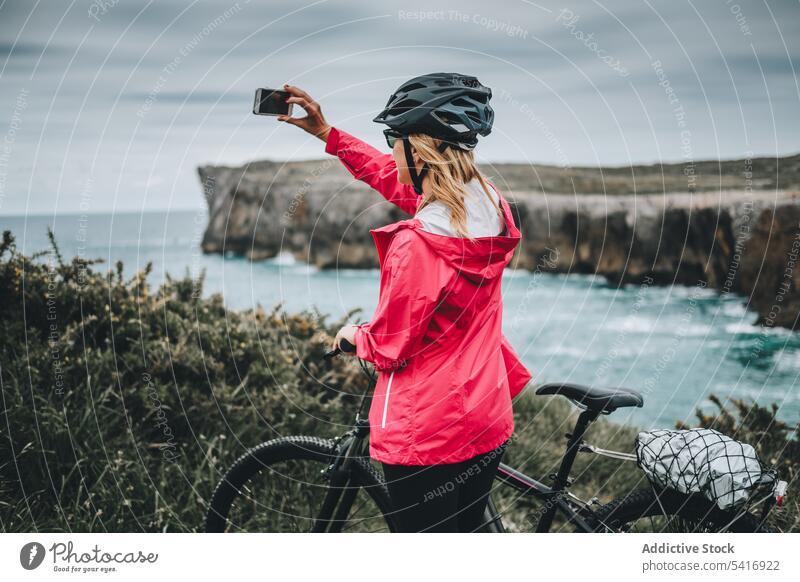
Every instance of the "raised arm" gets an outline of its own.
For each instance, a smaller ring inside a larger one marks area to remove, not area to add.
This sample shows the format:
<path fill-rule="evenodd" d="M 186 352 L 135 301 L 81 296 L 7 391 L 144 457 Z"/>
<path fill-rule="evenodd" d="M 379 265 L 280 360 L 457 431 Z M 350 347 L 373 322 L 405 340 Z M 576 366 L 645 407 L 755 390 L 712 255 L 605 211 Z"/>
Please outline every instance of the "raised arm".
<path fill-rule="evenodd" d="M 421 198 L 414 191 L 412 186 L 400 184 L 397 179 L 397 167 L 391 154 L 383 154 L 365 142 L 341 130 L 332 127 L 327 138 L 325 151 L 332 155 L 336 155 L 347 169 L 355 178 L 364 182 L 380 193 L 389 201 L 411 216 L 415 213 Z"/>
<path fill-rule="evenodd" d="M 368 144 L 345 132 L 332 127 L 326 121 L 319 105 L 309 94 L 297 87 L 284 84 L 284 89 L 291 94 L 288 103 L 297 104 L 308 114 L 304 117 L 278 116 L 278 120 L 298 127 L 320 139 L 326 143 L 325 152 L 337 156 L 354 177 L 366 183 L 383 195 L 386 199 L 411 215 L 415 213 L 420 200 L 411 186 L 399 184 L 397 180 L 397 169 L 391 154 L 383 154 Z"/>

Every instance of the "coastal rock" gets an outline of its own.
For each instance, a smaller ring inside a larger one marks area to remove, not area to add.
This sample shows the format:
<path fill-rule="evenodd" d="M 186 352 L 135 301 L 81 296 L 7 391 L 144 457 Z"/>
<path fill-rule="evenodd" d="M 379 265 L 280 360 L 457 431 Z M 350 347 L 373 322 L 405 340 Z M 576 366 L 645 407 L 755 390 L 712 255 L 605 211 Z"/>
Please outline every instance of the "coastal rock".
<path fill-rule="evenodd" d="M 686 166 L 680 164 L 621 168 L 562 168 L 501 163 L 483 169 L 509 200 L 524 236 L 511 267 L 563 273 L 597 273 L 618 284 L 635 283 L 698 285 L 745 295 L 763 325 L 797 328 L 800 311 L 800 277 L 795 264 L 800 246 L 800 156 L 782 159 L 780 179 L 768 169 L 775 160 L 749 160 L 695 163 L 688 192 Z M 287 253 L 321 268 L 376 268 L 377 259 L 369 229 L 408 217 L 363 184 L 353 179 L 334 157 L 317 161 L 291 162 L 260 161 L 240 167 L 202 166 L 199 173 L 209 210 L 209 221 L 202 243 L 203 252 L 230 254 L 261 260 Z"/>

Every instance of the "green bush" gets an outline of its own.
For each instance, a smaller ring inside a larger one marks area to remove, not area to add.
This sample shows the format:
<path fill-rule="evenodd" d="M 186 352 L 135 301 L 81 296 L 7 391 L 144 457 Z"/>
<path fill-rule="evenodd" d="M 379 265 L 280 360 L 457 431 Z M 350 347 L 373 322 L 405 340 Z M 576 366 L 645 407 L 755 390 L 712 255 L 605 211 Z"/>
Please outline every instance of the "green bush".
<path fill-rule="evenodd" d="M 320 360 L 340 322 L 329 323 L 319 313 L 286 314 L 282 309 L 237 311 L 225 309 L 221 296 L 202 297 L 202 280 L 170 279 L 154 293 L 147 284 L 149 268 L 125 280 L 121 264 L 103 274 L 93 263 L 76 258 L 65 262 L 54 243 L 49 251 L 27 258 L 16 251 L 12 234 L 5 232 L 0 247 L 0 377 L 3 408 L 0 421 L 0 528 L 4 531 L 195 531 L 201 528 L 209 497 L 222 472 L 245 450 L 265 440 L 287 434 L 339 435 L 352 421 L 358 396 L 368 387 L 354 361 L 337 358 L 330 367 Z M 574 417 L 565 402 L 526 395 L 515 406 L 517 430 L 507 460 L 535 476 L 554 472 Z M 739 419 L 722 410 L 717 419 L 700 418 L 757 445 L 764 456 L 794 478 L 799 460 L 797 438 L 767 410 L 753 406 L 741 409 Z M 574 492 L 584 498 L 596 496 L 602 501 L 644 485 L 635 465 L 582 454 L 576 466 Z M 593 425 L 588 440 L 603 447 L 630 450 L 637 430 L 603 421 Z M 506 491 L 498 498 L 511 530 L 531 530 L 535 516 L 534 507 Z M 797 529 L 797 504 L 793 504 L 780 518 L 784 529 Z"/>
<path fill-rule="evenodd" d="M 800 466 L 800 426 L 792 426 L 777 418 L 778 406 L 774 404 L 768 407 L 738 399 L 731 400 L 731 404 L 734 410 L 730 411 L 719 398 L 713 396 L 709 399 L 715 404 L 718 410 L 715 414 L 706 414 L 701 411 L 697 412 L 699 426 L 717 430 L 734 438 L 752 444 L 765 466 L 778 468 L 781 479 L 785 480 L 793 486 L 797 483 Z M 791 486 L 786 508 L 772 513 L 772 523 L 784 531 L 800 531 L 800 501 L 793 494 Z M 677 428 L 686 428 L 680 422 Z"/>
<path fill-rule="evenodd" d="M 78 258 L 65 263 L 56 250 L 30 258 L 15 252 L 13 238 L 6 232 L 0 248 L 0 369 L 4 413 L 0 417 L 0 524 L 5 531 L 192 531 L 202 523 L 206 502 L 221 471 L 248 447 L 281 434 L 312 432 L 335 435 L 350 418 L 352 396 L 339 391 L 346 383 L 351 391 L 367 387 L 356 368 L 337 361 L 330 370 L 319 364 L 332 339 L 323 317 L 313 313 L 289 315 L 279 310 L 236 312 L 225 309 L 220 295 L 202 299 L 202 281 L 170 280 L 153 294 L 146 284 L 147 270 L 125 281 L 121 266 L 103 275 Z"/>

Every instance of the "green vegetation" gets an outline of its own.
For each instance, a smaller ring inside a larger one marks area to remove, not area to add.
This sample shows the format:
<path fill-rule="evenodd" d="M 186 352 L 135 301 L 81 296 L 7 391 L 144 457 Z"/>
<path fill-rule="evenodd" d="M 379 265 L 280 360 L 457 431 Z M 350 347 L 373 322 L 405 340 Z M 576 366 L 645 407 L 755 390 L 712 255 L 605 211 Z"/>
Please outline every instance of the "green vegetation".
<path fill-rule="evenodd" d="M 7 531 L 195 531 L 201 526 L 208 499 L 223 470 L 249 447 L 279 435 L 300 434 L 338 435 L 349 424 L 366 381 L 353 361 L 337 358 L 330 368 L 320 360 L 340 322 L 329 323 L 317 313 L 287 314 L 281 310 L 229 311 L 220 296 L 202 297 L 202 280 L 173 279 L 154 292 L 147 285 L 148 269 L 126 280 L 120 264 L 105 274 L 83 259 L 64 260 L 54 243 L 50 251 L 28 258 L 16 252 L 12 235 L 5 233 L 0 248 L 0 373 L 3 411 L 0 415 L 0 529 Z M 517 432 L 508 457 L 533 475 L 552 473 L 574 418 L 565 402 L 525 395 L 516 407 Z M 796 479 L 800 457 L 797 433 L 775 418 L 775 410 L 738 402 L 735 414 L 723 409 L 714 417 L 701 416 L 700 424 L 717 427 L 757 446 L 765 461 L 777 465 L 785 477 Z M 596 495 L 603 501 L 644 484 L 635 465 L 582 454 L 577 467 L 575 493 L 587 498 Z M 631 450 L 635 429 L 603 421 L 593 427 L 588 440 L 603 447 Z M 506 495 L 499 501 L 513 530 L 531 530 L 536 510 L 526 502 Z M 777 517 L 776 524 L 786 530 L 798 530 L 798 507 L 795 501 Z"/>

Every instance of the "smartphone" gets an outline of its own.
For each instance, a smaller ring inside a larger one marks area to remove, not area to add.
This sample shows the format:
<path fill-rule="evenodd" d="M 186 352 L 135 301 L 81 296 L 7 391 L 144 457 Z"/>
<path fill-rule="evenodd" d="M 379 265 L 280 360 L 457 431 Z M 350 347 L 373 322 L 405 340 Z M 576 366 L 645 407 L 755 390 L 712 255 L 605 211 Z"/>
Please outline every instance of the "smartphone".
<path fill-rule="evenodd" d="M 285 102 L 292 96 L 288 92 L 284 91 L 262 88 L 256 89 L 253 113 L 257 115 L 291 115 L 293 104 Z"/>

